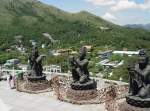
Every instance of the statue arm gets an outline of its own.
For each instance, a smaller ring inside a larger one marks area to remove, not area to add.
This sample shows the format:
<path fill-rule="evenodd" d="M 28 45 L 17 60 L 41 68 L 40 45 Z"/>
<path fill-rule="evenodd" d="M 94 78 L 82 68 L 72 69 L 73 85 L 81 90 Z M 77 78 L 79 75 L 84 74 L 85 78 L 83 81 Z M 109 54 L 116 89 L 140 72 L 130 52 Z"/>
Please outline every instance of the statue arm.
<path fill-rule="evenodd" d="M 150 84 L 150 70 L 148 70 L 148 72 L 146 76 L 145 77 L 146 81 L 147 79 L 147 84 Z"/>
<path fill-rule="evenodd" d="M 81 61 L 75 60 L 76 64 L 81 67 L 87 65 L 88 65 L 88 60 L 86 59 L 83 61 Z"/>
<path fill-rule="evenodd" d="M 141 74 L 137 71 L 135 69 L 135 79 L 139 87 L 145 86 L 145 84 L 143 80 L 144 80 L 144 77 L 141 75 L 143 74 Z"/>

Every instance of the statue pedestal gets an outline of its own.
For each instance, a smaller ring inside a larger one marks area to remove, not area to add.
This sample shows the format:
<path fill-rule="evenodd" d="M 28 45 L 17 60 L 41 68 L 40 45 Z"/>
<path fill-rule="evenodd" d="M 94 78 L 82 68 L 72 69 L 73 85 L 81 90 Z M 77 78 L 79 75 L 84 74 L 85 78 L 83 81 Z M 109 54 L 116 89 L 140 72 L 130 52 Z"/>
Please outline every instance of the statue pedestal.
<path fill-rule="evenodd" d="M 50 84 L 48 80 L 46 80 L 46 76 L 44 75 L 42 76 L 26 76 L 25 80 L 19 81 L 18 82 L 18 86 L 17 90 L 22 92 L 33 93 L 33 94 L 46 92 L 50 90 Z"/>
<path fill-rule="evenodd" d="M 133 106 L 125 102 L 124 102 L 120 104 L 119 105 L 119 111 L 150 111 L 150 108 L 141 108 Z"/>
<path fill-rule="evenodd" d="M 67 98 L 78 101 L 85 100 L 89 100 L 94 98 L 97 97 L 97 88 L 96 90 L 97 86 L 97 82 L 96 84 L 95 80 L 89 80 L 89 81 L 85 83 L 81 83 L 77 82 L 73 83 L 70 85 L 72 87 L 68 89 L 67 92 Z"/>
<path fill-rule="evenodd" d="M 29 76 L 27 77 L 28 81 L 33 82 L 40 81 L 44 81 L 45 80 L 46 82 L 46 76 L 44 75 L 42 76 Z"/>
<path fill-rule="evenodd" d="M 72 83 L 71 84 L 71 88 L 74 90 L 92 90 L 97 88 L 97 82 L 96 84 L 95 80 L 89 80 L 88 82 L 84 83 L 82 83 L 82 84 L 78 82 Z"/>
<path fill-rule="evenodd" d="M 45 80 L 41 80 L 41 81 L 32 82 L 22 81 L 18 81 L 17 86 L 18 86 L 17 89 L 18 91 L 23 92 L 34 94 L 46 92 L 49 92 L 51 90 L 49 82 Z"/>
<path fill-rule="evenodd" d="M 127 103 L 133 106 L 143 108 L 150 108 L 150 98 L 145 99 L 139 98 L 141 97 L 131 96 L 126 96 L 126 99 Z"/>
<path fill-rule="evenodd" d="M 90 90 L 74 90 L 70 88 L 70 89 L 67 90 L 67 98 L 71 99 L 72 100 L 79 101 L 86 100 L 90 100 L 97 97 L 98 93 L 97 95 L 97 90 L 96 89 Z"/>
<path fill-rule="evenodd" d="M 26 83 L 24 87 L 26 89 L 32 91 L 41 91 L 46 89 L 50 87 L 49 86 L 48 81 L 44 80 L 40 80 L 42 81 L 30 82 Z"/>

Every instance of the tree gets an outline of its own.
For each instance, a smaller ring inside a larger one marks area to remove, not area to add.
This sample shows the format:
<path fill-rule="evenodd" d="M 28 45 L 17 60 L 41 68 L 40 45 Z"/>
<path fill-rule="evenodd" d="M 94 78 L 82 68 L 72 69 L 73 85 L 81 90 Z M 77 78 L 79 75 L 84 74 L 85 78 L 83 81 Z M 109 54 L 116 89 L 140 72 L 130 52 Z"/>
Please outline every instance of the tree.
<path fill-rule="evenodd" d="M 123 60 L 123 56 L 122 56 L 118 54 L 113 54 L 110 59 L 112 61 L 119 61 Z"/>
<path fill-rule="evenodd" d="M 128 56 L 124 57 L 124 64 L 123 65 L 118 67 L 113 70 L 113 75 L 110 77 L 107 78 L 114 80 L 119 80 L 121 76 L 121 78 L 122 78 L 124 82 L 128 82 L 128 72 L 127 67 L 128 69 L 129 64 L 135 64 L 137 61 L 137 56 L 133 56 L 129 57 Z"/>

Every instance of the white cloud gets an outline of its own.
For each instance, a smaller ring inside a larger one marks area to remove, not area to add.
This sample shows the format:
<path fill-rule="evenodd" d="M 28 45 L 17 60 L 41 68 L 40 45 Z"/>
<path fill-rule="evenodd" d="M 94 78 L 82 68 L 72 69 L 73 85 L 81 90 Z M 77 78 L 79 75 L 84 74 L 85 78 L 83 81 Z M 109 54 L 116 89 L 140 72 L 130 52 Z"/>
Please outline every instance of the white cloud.
<path fill-rule="evenodd" d="M 146 1 L 142 4 L 139 4 L 139 8 L 144 9 L 142 10 L 150 9 L 150 0 L 144 0 Z"/>
<path fill-rule="evenodd" d="M 117 4 L 115 4 L 115 5 L 111 7 L 111 10 L 115 11 L 119 11 L 131 9 L 138 9 L 143 10 L 150 9 L 150 0 L 145 0 L 144 3 L 136 3 L 135 1 L 125 0 L 118 0 Z"/>
<path fill-rule="evenodd" d="M 93 4 L 94 5 L 99 6 L 103 6 L 112 5 L 116 4 L 116 0 L 85 0 Z"/>
<path fill-rule="evenodd" d="M 117 11 L 129 9 L 137 8 L 139 6 L 133 1 L 126 0 L 122 0 L 118 2 L 118 3 L 114 6 L 110 8 L 114 11 Z"/>
<path fill-rule="evenodd" d="M 108 12 L 106 12 L 102 17 L 107 20 L 113 21 L 116 20 L 116 17 Z"/>
<path fill-rule="evenodd" d="M 137 3 L 133 0 L 85 0 L 85 1 L 90 3 L 96 6 L 111 6 L 107 8 L 109 8 L 114 11 L 119 11 L 131 9 L 135 9 L 146 10 L 150 10 L 150 0 L 144 0 L 144 3 Z"/>

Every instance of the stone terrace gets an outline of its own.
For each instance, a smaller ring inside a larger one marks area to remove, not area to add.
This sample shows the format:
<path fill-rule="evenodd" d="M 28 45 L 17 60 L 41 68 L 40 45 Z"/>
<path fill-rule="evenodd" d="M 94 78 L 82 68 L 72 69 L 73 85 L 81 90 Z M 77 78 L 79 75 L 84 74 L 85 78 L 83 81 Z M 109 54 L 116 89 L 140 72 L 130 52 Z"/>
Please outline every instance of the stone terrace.
<path fill-rule="evenodd" d="M 68 103 L 62 102 L 56 99 L 56 96 L 55 96 L 53 91 L 51 92 L 39 94 L 30 94 L 19 92 L 18 92 L 14 89 L 10 89 L 6 81 L 1 81 L 0 84 L 0 100 L 7 105 L 9 109 L 10 107 L 10 111 L 107 111 L 104 104 L 86 105 L 75 105 Z M 0 106 L 1 108 L 1 103 Z"/>

